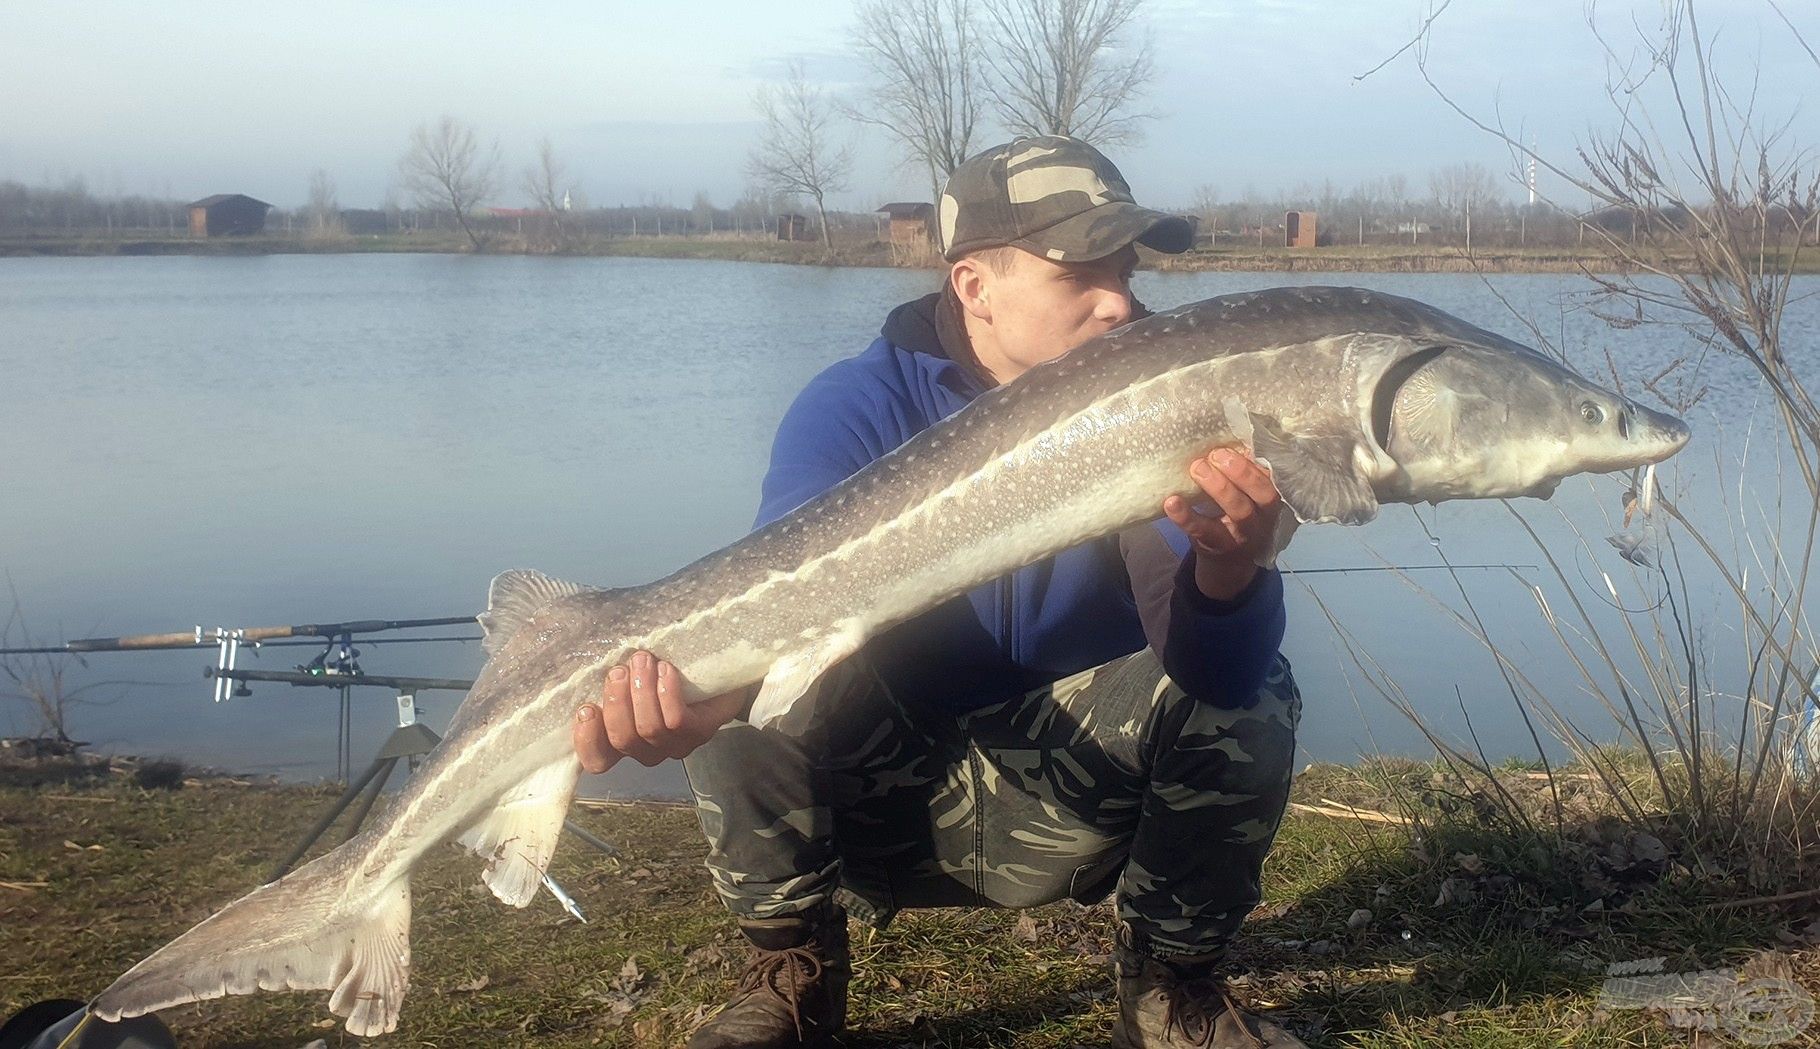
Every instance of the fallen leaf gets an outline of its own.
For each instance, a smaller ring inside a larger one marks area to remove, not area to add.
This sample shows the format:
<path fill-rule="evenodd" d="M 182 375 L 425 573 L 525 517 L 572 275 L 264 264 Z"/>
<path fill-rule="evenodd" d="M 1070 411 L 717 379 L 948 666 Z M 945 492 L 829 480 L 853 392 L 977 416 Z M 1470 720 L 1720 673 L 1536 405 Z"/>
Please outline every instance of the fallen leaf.
<path fill-rule="evenodd" d="M 638 964 L 635 956 L 628 956 L 617 975 L 610 984 L 615 991 L 629 996 L 636 991 L 645 978 L 645 972 Z"/>
<path fill-rule="evenodd" d="M 1014 930 L 1014 937 L 1022 942 L 1032 943 L 1038 940 L 1038 931 L 1035 919 L 1028 914 L 1021 914 L 1017 919 Z"/>
<path fill-rule="evenodd" d="M 1461 895 L 1458 880 L 1453 878 L 1447 878 L 1441 882 L 1433 906 L 1444 906 L 1454 903 Z"/>
<path fill-rule="evenodd" d="M 475 978 L 456 985 L 453 990 L 459 992 L 477 992 L 487 987 L 490 982 L 489 975 L 484 973 Z"/>

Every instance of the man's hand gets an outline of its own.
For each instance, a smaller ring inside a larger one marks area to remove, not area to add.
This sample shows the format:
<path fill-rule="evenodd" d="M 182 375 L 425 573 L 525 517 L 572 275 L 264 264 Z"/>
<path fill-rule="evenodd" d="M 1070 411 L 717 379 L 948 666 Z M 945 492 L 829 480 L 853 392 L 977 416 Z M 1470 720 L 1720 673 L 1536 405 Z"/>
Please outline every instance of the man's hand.
<path fill-rule="evenodd" d="M 572 734 L 574 749 L 584 769 L 592 774 L 606 771 L 622 757 L 629 757 L 650 768 L 669 758 L 681 758 L 709 739 L 719 727 L 744 711 L 750 692 L 743 689 L 693 704 L 684 702 L 681 677 L 673 666 L 644 651 L 636 651 L 628 663 L 610 668 L 600 704 L 588 703 L 577 709 Z"/>
<path fill-rule="evenodd" d="M 1282 504 L 1269 472 L 1240 450 L 1217 449 L 1205 457 L 1197 459 L 1189 466 L 1190 476 L 1213 505 L 1204 509 L 1179 496 L 1168 496 L 1163 505 L 1164 514 L 1188 535 L 1197 553 L 1196 582 L 1203 595 L 1216 600 L 1232 600 L 1244 591 L 1258 572 L 1258 563 L 1271 555 Z"/>

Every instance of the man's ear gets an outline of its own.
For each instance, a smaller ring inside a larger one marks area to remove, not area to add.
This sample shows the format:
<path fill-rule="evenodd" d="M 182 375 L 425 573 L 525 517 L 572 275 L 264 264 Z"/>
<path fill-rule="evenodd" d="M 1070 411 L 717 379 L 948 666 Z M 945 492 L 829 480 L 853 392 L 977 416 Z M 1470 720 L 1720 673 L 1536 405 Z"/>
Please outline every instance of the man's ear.
<path fill-rule="evenodd" d="M 965 257 L 952 264 L 948 279 L 959 303 L 969 315 L 983 322 L 991 322 L 990 293 L 992 275 L 982 259 L 975 257 Z"/>

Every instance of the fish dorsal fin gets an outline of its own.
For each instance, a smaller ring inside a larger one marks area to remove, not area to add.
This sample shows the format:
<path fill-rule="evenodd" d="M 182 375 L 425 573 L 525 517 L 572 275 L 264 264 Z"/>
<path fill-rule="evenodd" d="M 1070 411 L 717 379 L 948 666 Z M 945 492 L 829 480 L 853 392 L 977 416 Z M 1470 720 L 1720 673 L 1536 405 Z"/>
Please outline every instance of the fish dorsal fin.
<path fill-rule="evenodd" d="M 1356 458 L 1361 444 L 1356 437 L 1343 434 L 1296 435 L 1286 432 L 1274 419 L 1253 413 L 1250 417 L 1253 432 L 1252 443 L 1255 456 L 1270 463 L 1272 477 L 1283 500 L 1302 523 L 1331 522 L 1362 524 L 1376 518 L 1379 509 L 1376 495 Z"/>
<path fill-rule="evenodd" d="M 488 609 L 477 618 L 485 634 L 483 646 L 488 656 L 496 655 L 503 646 L 536 611 L 552 601 L 583 592 L 586 587 L 550 577 L 534 570 L 516 569 L 502 572 L 493 579 L 489 588 Z"/>

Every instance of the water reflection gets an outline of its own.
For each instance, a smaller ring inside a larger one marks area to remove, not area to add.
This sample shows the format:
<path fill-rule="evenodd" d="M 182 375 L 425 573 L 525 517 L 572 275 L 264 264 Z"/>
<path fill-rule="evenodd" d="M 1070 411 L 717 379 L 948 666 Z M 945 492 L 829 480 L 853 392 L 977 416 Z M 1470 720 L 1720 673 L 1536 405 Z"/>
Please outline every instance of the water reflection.
<path fill-rule="evenodd" d="M 519 565 L 605 586 L 650 580 L 740 535 L 751 516 L 772 430 L 787 401 L 821 366 L 864 347 L 889 307 L 933 287 L 933 273 L 640 260 L 366 256 L 0 260 L 1 562 L 38 630 L 67 636 L 372 617 L 424 617 L 477 612 L 492 574 Z M 1528 737 L 1492 661 L 1450 621 L 1465 599 L 1446 576 L 1422 575 L 1423 593 L 1386 574 L 1304 576 L 1292 590 L 1290 654 L 1309 698 L 1304 754 L 1341 760 L 1373 747 L 1420 752 L 1420 738 L 1365 687 L 1326 615 L 1345 625 L 1426 712 L 1463 729 L 1455 686 L 1478 734 L 1496 754 L 1526 750 Z M 1738 517 L 1711 489 L 1775 475 L 1765 454 L 1739 465 L 1744 429 L 1770 424 L 1745 370 L 1653 328 L 1614 329 L 1595 318 L 1573 276 L 1144 274 L 1137 290 L 1153 308 L 1270 284 L 1351 283 L 1415 297 L 1520 339 L 1531 323 L 1592 375 L 1614 360 L 1633 382 L 1687 356 L 1686 375 L 1711 387 L 1695 419 L 1696 443 L 1663 475 L 1673 494 L 1719 529 Z M 252 698 L 212 707 L 197 654 L 94 657 L 86 674 L 163 683 L 120 690 L 118 703 L 79 712 L 78 733 L 99 746 L 308 778 L 334 768 L 334 693 L 260 685 Z M 1304 529 L 1285 561 L 1292 567 L 1436 563 L 1431 534 L 1454 562 L 1542 564 L 1543 559 L 1502 504 L 1450 504 L 1417 512 L 1395 507 L 1370 529 Z M 1618 488 L 1609 480 L 1569 483 L 1553 503 L 1517 503 L 1577 587 L 1602 587 L 1601 572 L 1646 598 L 1652 584 L 1601 542 L 1615 528 Z M 1591 703 L 1540 622 L 1524 580 L 1558 589 L 1547 571 L 1467 573 L 1464 591 L 1532 674 L 1576 711 Z M 470 677 L 482 661 L 476 645 L 371 648 L 362 658 L 370 672 Z M 391 697 L 372 689 L 357 699 L 357 764 L 390 726 Z M 679 772 L 616 770 L 604 790 L 677 792 Z M 1792 346 L 1812 345 L 1820 307 L 1799 297 L 1784 328 Z M 303 649 L 268 649 L 251 666 L 281 670 L 308 658 Z M 440 728 L 456 699 L 425 695 L 426 721 Z M 30 728 L 11 707 L 0 728 Z M 1596 548 L 1574 546 L 1576 527 Z"/>

